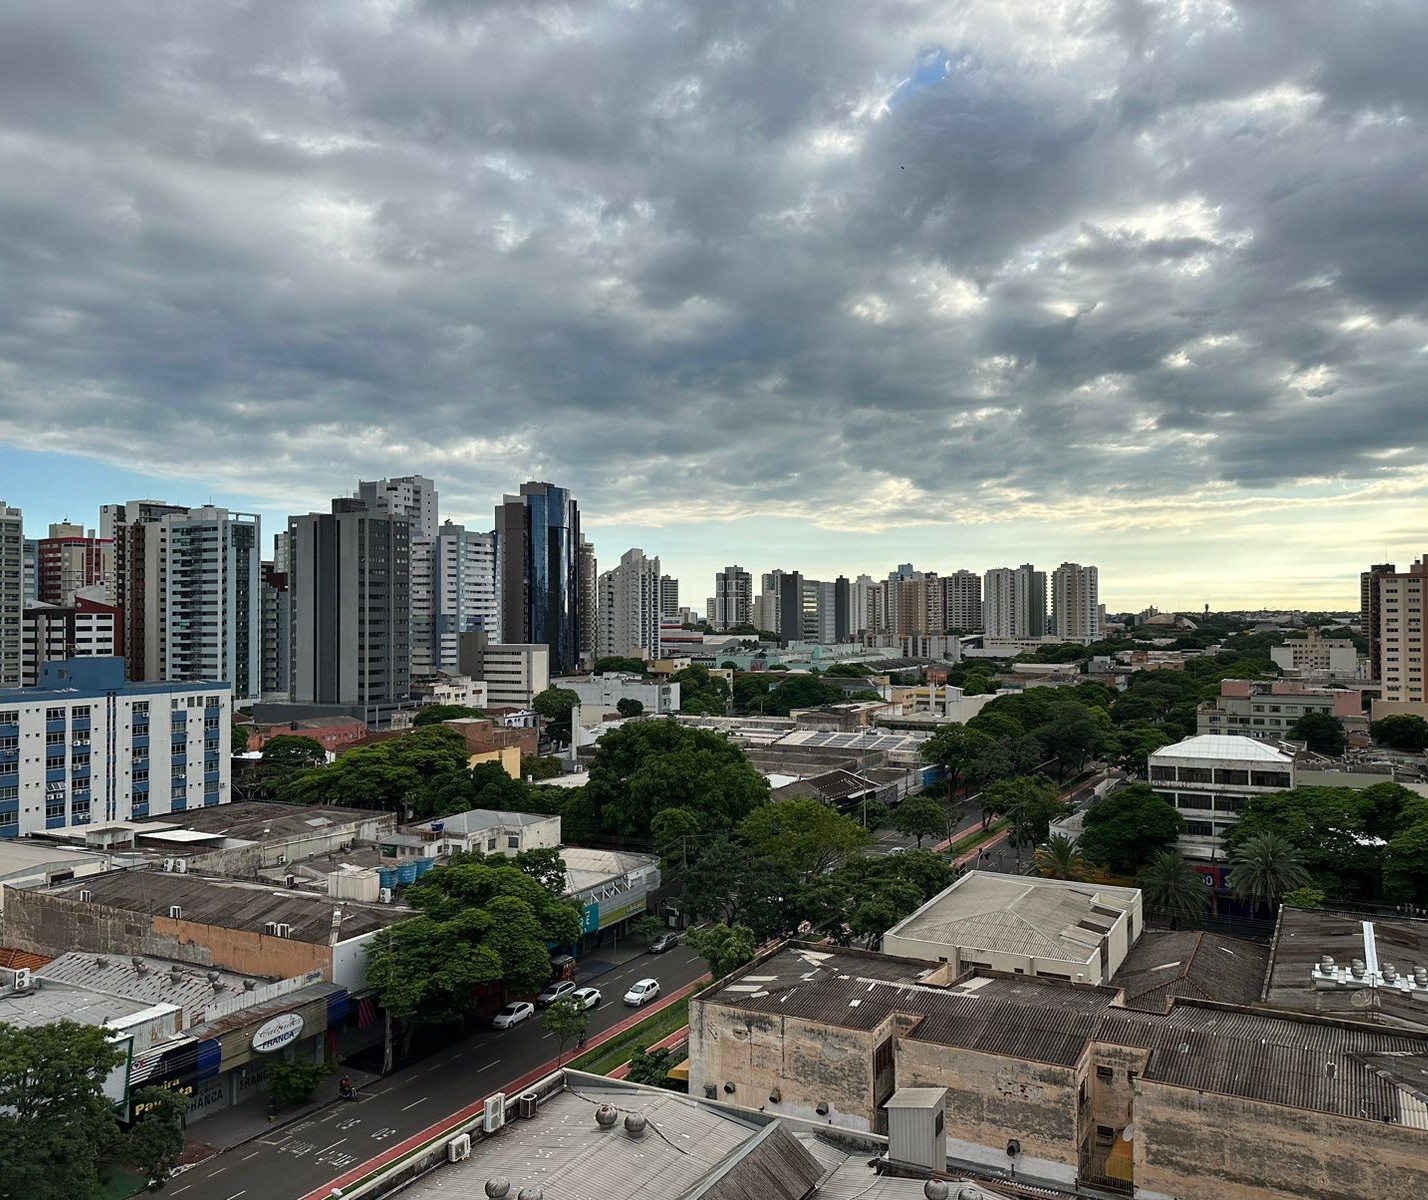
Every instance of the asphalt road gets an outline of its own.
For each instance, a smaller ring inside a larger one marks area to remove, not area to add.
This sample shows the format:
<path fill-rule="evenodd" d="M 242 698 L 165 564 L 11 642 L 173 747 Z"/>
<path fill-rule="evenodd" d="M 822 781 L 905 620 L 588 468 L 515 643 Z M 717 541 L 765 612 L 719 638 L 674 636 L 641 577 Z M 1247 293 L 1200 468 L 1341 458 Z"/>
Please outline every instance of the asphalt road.
<path fill-rule="evenodd" d="M 483 1029 L 451 1045 L 449 1051 L 419 1062 L 369 1086 L 355 1102 L 339 1102 L 301 1121 L 234 1148 L 174 1179 L 163 1193 L 186 1200 L 296 1200 L 443 1118 L 500 1090 L 555 1058 L 558 1046 L 553 1036 L 545 1033 L 538 1015 L 510 1030 Z M 707 970 L 704 960 L 685 944 L 661 956 L 645 955 L 587 982 L 601 989 L 603 1002 L 591 1012 L 590 1037 L 636 1014 L 621 1001 L 632 982 L 650 976 L 658 978 L 666 994 L 699 978 Z"/>

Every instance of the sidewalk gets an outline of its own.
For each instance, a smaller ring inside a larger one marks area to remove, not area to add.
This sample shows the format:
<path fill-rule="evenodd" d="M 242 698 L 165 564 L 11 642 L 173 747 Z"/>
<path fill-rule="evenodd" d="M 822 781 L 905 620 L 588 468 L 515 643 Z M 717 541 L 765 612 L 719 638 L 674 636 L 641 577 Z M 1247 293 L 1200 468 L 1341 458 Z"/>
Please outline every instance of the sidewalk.
<path fill-rule="evenodd" d="M 342 1103 L 338 1093 L 343 1074 L 350 1076 L 361 1090 L 380 1080 L 381 1076 L 343 1067 L 324 1079 L 312 1101 L 302 1107 L 284 1110 L 271 1116 L 267 1098 L 257 1098 L 215 1114 L 190 1125 L 186 1132 L 186 1142 L 180 1168 L 196 1165 L 216 1155 L 307 1118 L 335 1103 Z M 646 952 L 645 940 L 633 934 L 619 938 L 618 947 L 599 947 L 577 962 L 576 982 L 588 983 L 643 956 Z"/>

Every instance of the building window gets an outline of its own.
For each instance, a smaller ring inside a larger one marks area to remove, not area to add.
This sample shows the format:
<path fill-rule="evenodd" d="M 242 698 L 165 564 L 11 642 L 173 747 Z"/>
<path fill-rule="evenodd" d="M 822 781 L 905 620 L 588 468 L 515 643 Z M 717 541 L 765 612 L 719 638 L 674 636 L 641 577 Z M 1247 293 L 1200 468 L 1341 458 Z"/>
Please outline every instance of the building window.
<path fill-rule="evenodd" d="M 507 849 L 519 850 L 520 846 L 520 839 L 518 835 L 507 835 Z"/>
<path fill-rule="evenodd" d="M 1211 822 L 1198 820 L 1187 820 L 1185 823 L 1185 834 L 1195 836 L 1210 836 L 1214 833 Z"/>
<path fill-rule="evenodd" d="M 1114 1144 L 1115 1132 L 1112 1127 L 1101 1125 L 1097 1125 L 1096 1130 L 1096 1135 L 1098 1143 L 1105 1145 Z"/>
<path fill-rule="evenodd" d="M 492 852 L 496 850 L 497 846 L 497 839 L 493 837 L 487 840 L 486 848 L 487 852 Z"/>
<path fill-rule="evenodd" d="M 1096 1071 L 1098 1079 L 1109 1080 L 1113 1078 L 1114 1074 L 1113 1068 L 1109 1066 L 1097 1066 Z"/>

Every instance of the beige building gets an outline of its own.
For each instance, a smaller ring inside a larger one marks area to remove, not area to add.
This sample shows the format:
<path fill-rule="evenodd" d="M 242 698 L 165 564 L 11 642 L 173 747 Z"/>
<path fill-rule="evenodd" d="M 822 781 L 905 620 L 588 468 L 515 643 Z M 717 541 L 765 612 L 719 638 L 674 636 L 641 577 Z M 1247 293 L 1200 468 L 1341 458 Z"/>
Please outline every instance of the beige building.
<path fill-rule="evenodd" d="M 535 697 L 549 686 L 550 647 L 542 643 L 518 644 L 499 644 L 490 641 L 483 632 L 461 634 L 460 639 L 460 668 L 462 673 L 485 683 L 489 705 L 494 708 L 508 707 L 528 708 Z"/>
<path fill-rule="evenodd" d="M 1379 676 L 1382 686 L 1382 701 L 1390 703 L 1425 703 L 1424 672 L 1425 646 L 1424 615 L 1425 587 L 1428 583 L 1428 554 L 1414 562 L 1408 572 L 1380 574 L 1377 579 L 1379 611 Z"/>
<path fill-rule="evenodd" d="M 1359 675 L 1359 656 L 1351 639 L 1322 638 L 1317 628 L 1309 627 L 1304 638 L 1290 638 L 1280 645 L 1269 648 L 1271 660 L 1284 672 L 1293 672 L 1303 675 L 1323 675 L 1352 680 Z"/>
<path fill-rule="evenodd" d="M 955 975 L 969 969 L 987 968 L 1014 974 L 1039 975 L 1080 983 L 1102 984 L 1117 971 L 1143 927 L 1140 889 L 970 871 L 883 935 L 885 953 L 948 965 Z"/>
<path fill-rule="evenodd" d="M 946 1088 L 944 1135 L 949 1168 L 1006 1169 L 1012 1138 L 1018 1182 L 1167 1200 L 1337 1200 L 1423 1193 L 1428 1187 L 1428 1112 L 1421 1083 L 1428 1068 L 1428 1038 L 1376 1028 L 1177 999 L 1165 1013 L 1129 1010 L 1117 989 L 981 972 L 947 983 L 948 970 L 890 956 L 795 945 L 781 947 L 738 971 L 690 1002 L 690 1091 L 751 1109 L 856 1129 L 887 1130 L 887 1102 L 900 1088 Z"/>
<path fill-rule="evenodd" d="M 1197 735 L 1228 734 L 1259 739 L 1283 739 L 1291 736 L 1291 730 L 1301 717 L 1309 713 L 1324 713 L 1338 718 L 1350 728 L 1363 726 L 1362 700 L 1359 691 L 1339 688 L 1311 687 L 1297 680 L 1278 680 L 1266 683 L 1247 680 L 1226 679 L 1221 682 L 1219 695 L 1197 708 Z"/>

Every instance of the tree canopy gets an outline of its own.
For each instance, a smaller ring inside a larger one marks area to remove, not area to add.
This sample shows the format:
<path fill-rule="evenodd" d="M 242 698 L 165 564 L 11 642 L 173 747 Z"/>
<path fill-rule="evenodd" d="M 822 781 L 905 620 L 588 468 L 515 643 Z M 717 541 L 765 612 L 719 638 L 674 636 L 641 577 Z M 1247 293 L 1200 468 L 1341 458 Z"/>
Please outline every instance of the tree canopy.
<path fill-rule="evenodd" d="M 1329 712 L 1308 711 L 1298 718 L 1288 731 L 1289 738 L 1304 741 L 1311 752 L 1337 757 L 1342 755 L 1347 745 L 1347 737 L 1343 721 Z"/>
<path fill-rule="evenodd" d="M 681 808 L 694 813 L 704 831 L 732 829 L 768 798 L 768 780 L 750 764 L 743 750 L 722 733 L 687 726 L 668 719 L 633 722 L 605 734 L 597 744 L 584 793 L 597 829 L 622 836 L 648 837 L 654 817 L 668 808 Z"/>
<path fill-rule="evenodd" d="M 754 856 L 770 860 L 789 871 L 800 882 L 806 883 L 827 869 L 844 861 L 861 850 L 871 839 L 867 831 L 857 822 L 813 798 L 797 798 L 761 806 L 753 811 L 740 826 L 740 835 Z"/>
<path fill-rule="evenodd" d="M 1144 783 L 1136 783 L 1112 793 L 1088 810 L 1083 817 L 1083 831 L 1079 844 L 1085 859 L 1124 873 L 1132 873 L 1178 837 L 1183 828 L 1183 820 L 1178 812 Z"/>
<path fill-rule="evenodd" d="M 413 727 L 419 727 L 437 724 L 453 720 L 482 718 L 486 715 L 483 710 L 471 706 L 455 704 L 438 704 L 425 707 L 417 711 L 412 720 Z"/>
<path fill-rule="evenodd" d="M 545 730 L 557 745 L 568 745 L 572 737 L 572 710 L 580 704 L 578 693 L 551 685 L 533 698 L 532 708 L 542 719 Z"/>
<path fill-rule="evenodd" d="M 434 869 L 407 890 L 406 899 L 421 914 L 394 927 L 370 945 L 368 978 L 394 1016 L 426 1022 L 454 1022 L 470 1014 L 479 985 L 499 983 L 516 992 L 538 989 L 550 975 L 549 944 L 568 945 L 579 936 L 580 915 L 575 905 L 560 900 L 531 875 L 514 866 L 478 861 L 462 861 Z"/>
<path fill-rule="evenodd" d="M 417 815 L 434 815 L 468 808 L 439 808 L 435 798 L 446 788 L 465 784 L 469 751 L 459 731 L 438 725 L 417 729 L 402 736 L 346 752 L 330 765 L 303 771 L 291 777 L 279 793 L 284 800 L 301 803 L 324 803 L 397 810 L 409 808 Z"/>
<path fill-rule="evenodd" d="M 320 742 L 311 737 L 291 734 L 280 734 L 269 739 L 260 751 L 263 762 L 309 767 L 326 763 L 326 752 Z"/>
<path fill-rule="evenodd" d="M 648 665 L 642 658 L 627 656 L 605 656 L 596 660 L 593 667 L 592 674 L 599 675 L 610 673 L 615 673 L 645 675 L 648 670 Z"/>
<path fill-rule="evenodd" d="M 1395 714 L 1370 723 L 1370 734 L 1375 742 L 1388 748 L 1407 751 L 1417 751 L 1428 749 L 1428 722 L 1419 716 L 1410 714 Z"/>
<path fill-rule="evenodd" d="M 742 925 L 716 924 L 710 927 L 690 929 L 685 936 L 688 942 L 708 963 L 711 975 L 716 981 L 755 958 L 758 943 L 752 930 Z"/>

